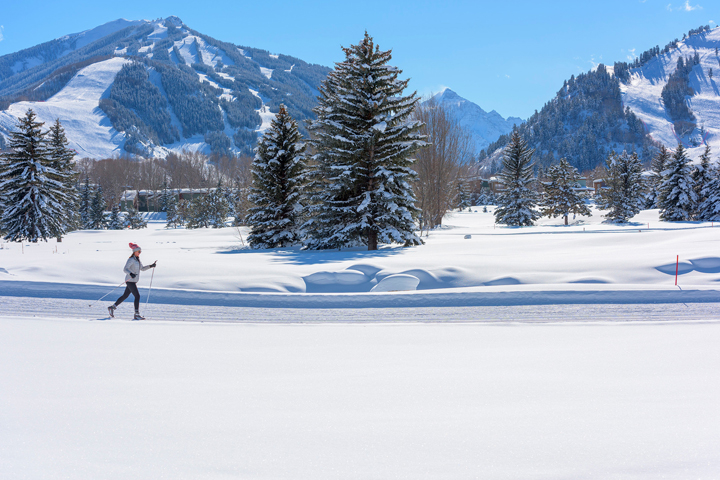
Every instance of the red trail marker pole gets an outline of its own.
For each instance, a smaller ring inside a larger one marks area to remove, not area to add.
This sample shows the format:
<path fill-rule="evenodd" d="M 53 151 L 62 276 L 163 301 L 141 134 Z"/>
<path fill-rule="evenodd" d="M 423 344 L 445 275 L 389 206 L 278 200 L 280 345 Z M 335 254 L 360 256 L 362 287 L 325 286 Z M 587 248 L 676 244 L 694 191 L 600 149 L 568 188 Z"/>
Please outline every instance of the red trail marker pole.
<path fill-rule="evenodd" d="M 679 256 L 678 254 L 676 261 L 676 273 L 675 282 L 675 286 L 677 286 L 678 273 L 679 261 Z"/>

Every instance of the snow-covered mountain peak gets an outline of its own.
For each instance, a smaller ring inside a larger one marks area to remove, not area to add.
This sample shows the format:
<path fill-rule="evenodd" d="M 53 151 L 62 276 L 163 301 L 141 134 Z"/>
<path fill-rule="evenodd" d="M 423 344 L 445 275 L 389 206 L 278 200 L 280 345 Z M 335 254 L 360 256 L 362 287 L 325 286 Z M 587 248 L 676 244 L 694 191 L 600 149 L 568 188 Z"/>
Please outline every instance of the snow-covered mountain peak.
<path fill-rule="evenodd" d="M 151 20 L 131 20 L 120 19 L 11 54 L 0 57 L 0 150 L 19 118 L 31 107 L 35 110 L 39 120 L 47 123 L 59 118 L 65 126 L 70 144 L 80 155 L 95 158 L 128 154 L 149 157 L 164 157 L 170 151 L 200 151 L 210 154 L 251 154 L 258 136 L 264 132 L 281 104 L 300 122 L 311 117 L 319 85 L 330 69 L 287 56 L 220 41 L 192 29 L 175 16 Z"/>
<path fill-rule="evenodd" d="M 432 100 L 447 107 L 455 117 L 460 125 L 471 135 L 475 144 L 475 152 L 485 149 L 490 143 L 496 140 L 502 135 L 510 132 L 515 124 L 523 123 L 521 119 L 514 117 L 506 119 L 494 110 L 488 113 L 476 104 L 464 98 L 449 88 L 445 88 L 444 90 L 434 95 Z"/>

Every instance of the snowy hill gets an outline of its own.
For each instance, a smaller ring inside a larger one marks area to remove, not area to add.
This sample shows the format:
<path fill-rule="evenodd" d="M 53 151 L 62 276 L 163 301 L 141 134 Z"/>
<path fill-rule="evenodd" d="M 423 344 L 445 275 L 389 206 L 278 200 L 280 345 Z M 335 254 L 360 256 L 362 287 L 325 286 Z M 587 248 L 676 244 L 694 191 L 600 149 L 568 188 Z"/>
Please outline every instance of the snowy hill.
<path fill-rule="evenodd" d="M 691 156 L 697 158 L 704 149 L 704 142 L 708 143 L 716 154 L 720 149 L 720 79 L 716 78 L 720 71 L 720 58 L 717 53 L 720 43 L 720 28 L 715 28 L 708 31 L 692 35 L 677 43 L 677 47 L 666 53 L 654 57 L 638 68 L 630 68 L 627 82 L 621 82 L 622 100 L 624 105 L 630 108 L 642 121 L 653 139 L 673 149 L 681 140 L 688 149 Z M 679 57 L 692 58 L 697 53 L 701 62 L 693 67 L 688 79 L 694 94 L 686 97 L 686 101 L 696 120 L 696 128 L 686 133 L 676 131 L 674 123 L 661 98 L 662 91 L 671 75 L 676 71 Z M 710 75 L 711 69 L 716 75 Z"/>
<path fill-rule="evenodd" d="M 117 20 L 88 31 L 73 34 L 0 58 L 0 148 L 20 117 L 31 107 L 40 120 L 49 124 L 58 117 L 66 128 L 70 146 L 81 156 L 95 159 L 129 154 L 145 157 L 165 157 L 169 151 L 200 151 L 207 154 L 250 154 L 257 138 L 267 128 L 282 102 L 291 114 L 303 126 L 302 120 L 313 117 L 317 88 L 330 70 L 325 67 L 309 64 L 299 59 L 220 41 L 193 30 L 176 17 L 150 21 Z"/>
<path fill-rule="evenodd" d="M 513 126 L 521 124 L 523 120 L 516 117 L 509 117 L 505 119 L 496 111 L 487 112 L 476 104 L 465 99 L 450 89 L 445 90 L 433 96 L 433 100 L 448 107 L 462 127 L 472 136 L 475 146 L 475 152 L 478 153 L 501 136 L 512 131 Z"/>
<path fill-rule="evenodd" d="M 704 143 L 708 142 L 716 153 L 720 150 L 720 94 L 715 77 L 710 75 L 711 68 L 717 73 L 720 68 L 720 58 L 715 51 L 720 45 L 720 29 L 701 28 L 690 31 L 681 41 L 673 40 L 663 49 L 655 47 L 642 54 L 632 63 L 617 62 L 612 66 L 603 65 L 565 81 L 555 97 L 520 127 L 520 132 L 536 151 L 535 161 L 542 166 L 547 166 L 564 157 L 574 166 L 583 171 L 604 163 L 610 151 L 637 151 L 643 161 L 649 161 L 662 143 L 673 150 L 681 142 L 688 148 L 691 157 L 697 158 L 704 148 Z M 492 173 L 499 168 L 502 150 L 510 138 L 505 134 L 481 153 L 481 167 Z M 663 97 L 664 88 L 666 98 L 674 101 L 667 105 Z M 678 61 L 681 57 L 685 66 L 679 69 Z"/>

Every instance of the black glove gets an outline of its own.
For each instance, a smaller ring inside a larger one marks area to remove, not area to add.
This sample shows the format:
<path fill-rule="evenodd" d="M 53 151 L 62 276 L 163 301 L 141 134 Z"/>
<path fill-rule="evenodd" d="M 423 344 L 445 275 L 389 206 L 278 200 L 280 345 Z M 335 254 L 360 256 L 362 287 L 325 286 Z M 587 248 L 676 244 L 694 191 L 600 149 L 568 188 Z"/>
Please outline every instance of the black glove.
<path fill-rule="evenodd" d="M 154 263 L 149 266 L 149 267 L 154 268 L 156 267 L 156 262 L 154 262 Z"/>
<path fill-rule="evenodd" d="M 130 273 L 131 278 L 135 278 L 137 275 L 133 273 Z"/>

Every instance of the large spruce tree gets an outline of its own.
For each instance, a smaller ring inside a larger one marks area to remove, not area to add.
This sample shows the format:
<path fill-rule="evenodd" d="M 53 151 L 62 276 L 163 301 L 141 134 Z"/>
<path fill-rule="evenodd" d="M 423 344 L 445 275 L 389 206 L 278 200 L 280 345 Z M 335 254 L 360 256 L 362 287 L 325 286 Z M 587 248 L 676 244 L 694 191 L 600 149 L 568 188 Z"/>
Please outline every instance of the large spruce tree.
<path fill-rule="evenodd" d="M 534 221 L 540 217 L 540 213 L 537 209 L 538 195 L 531 187 L 534 181 L 532 157 L 534 153 L 528 146 L 517 130 L 514 130 L 509 143 L 504 150 L 503 169 L 498 176 L 503 189 L 500 193 L 494 215 L 496 223 L 505 224 L 509 226 L 528 226 L 533 225 Z"/>
<path fill-rule="evenodd" d="M 305 169 L 304 151 L 305 147 L 296 122 L 289 114 L 285 106 L 280 104 L 279 112 L 258 144 L 252 166 L 253 181 L 249 199 L 252 203 L 246 223 L 252 227 L 248 240 L 252 248 L 268 248 L 285 247 L 301 243 L 302 237 L 300 232 L 302 209 L 301 198 Z"/>
<path fill-rule="evenodd" d="M 643 167 L 636 153 L 629 154 L 624 150 L 619 156 L 614 151 L 609 155 L 606 166 L 607 174 L 605 181 L 605 187 L 601 190 L 597 205 L 602 209 L 608 210 L 604 217 L 614 223 L 625 223 L 640 211 L 644 203 L 644 186 L 642 177 Z"/>
<path fill-rule="evenodd" d="M 321 87 L 317 107 L 313 110 L 318 117 L 309 127 L 314 136 L 313 145 L 317 152 L 313 158 L 316 167 L 310 189 L 309 213 L 311 217 L 305 226 L 309 235 L 306 244 L 311 249 L 340 248 L 346 246 L 367 245 L 368 250 L 376 250 L 379 243 L 422 244 L 415 231 L 415 218 L 418 213 L 411 184 L 417 177 L 413 168 L 413 154 L 426 143 L 420 133 L 421 123 L 409 119 L 418 99 L 415 94 L 402 96 L 409 80 L 400 80 L 401 69 L 388 65 L 392 51 L 381 51 L 367 32 L 361 42 L 343 50 L 346 56 L 328 76 Z"/>
<path fill-rule="evenodd" d="M 695 184 L 691 174 L 691 168 L 690 161 L 682 144 L 679 144 L 674 154 L 667 164 L 660 190 L 659 206 L 661 219 L 668 221 L 684 221 L 691 220 L 697 207 L 697 195 L 695 191 Z"/>
<path fill-rule="evenodd" d="M 25 117 L 20 118 L 16 130 L 11 133 L 8 152 L 3 154 L 0 166 L 0 191 L 4 192 L 5 206 L 0 222 L 0 228 L 5 234 L 5 239 L 12 241 L 29 241 L 34 242 L 60 236 L 68 230 L 66 210 L 72 207 L 73 199 L 68 193 L 68 186 L 63 182 L 64 174 L 53 168 L 47 141 L 47 132 L 42 131 L 43 123 L 36 120 L 36 114 L 29 108 Z"/>
<path fill-rule="evenodd" d="M 543 184 L 545 194 L 541 204 L 543 215 L 554 218 L 560 216 L 564 217 L 564 223 L 568 226 L 568 217 L 571 213 L 580 215 L 591 216 L 590 210 L 585 203 L 585 195 L 580 193 L 575 189 L 579 186 L 580 175 L 576 168 L 570 165 L 564 157 L 559 163 L 549 167 L 546 173 L 549 181 Z"/>

